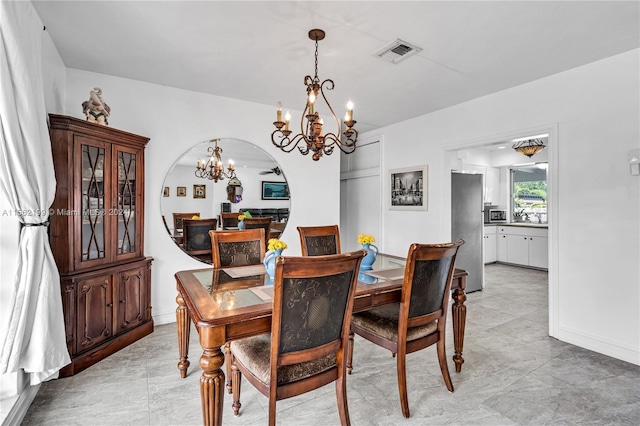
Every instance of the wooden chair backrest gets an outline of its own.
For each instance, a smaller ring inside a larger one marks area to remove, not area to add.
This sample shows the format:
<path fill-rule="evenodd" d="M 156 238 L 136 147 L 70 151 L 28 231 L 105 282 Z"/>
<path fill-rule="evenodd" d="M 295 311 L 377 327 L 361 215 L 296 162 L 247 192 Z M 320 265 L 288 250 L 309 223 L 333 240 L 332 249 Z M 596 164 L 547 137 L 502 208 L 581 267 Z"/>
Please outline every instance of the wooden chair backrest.
<path fill-rule="evenodd" d="M 335 355 L 337 364 L 335 368 L 323 372 L 316 377 L 312 377 L 279 386 L 270 386 L 271 398 L 280 399 L 277 395 L 296 395 L 319 387 L 345 375 L 346 368 L 344 351 L 347 346 L 359 267 L 362 259 L 367 254 L 363 249 L 353 252 L 326 256 L 300 257 L 281 256 L 277 258 L 275 271 L 270 362 L 272 384 L 276 384 L 277 371 L 280 366 L 314 361 L 329 355 Z"/>
<path fill-rule="evenodd" d="M 182 231 L 183 227 L 183 220 L 186 219 L 190 219 L 194 216 L 200 216 L 200 212 L 194 212 L 192 213 L 173 213 L 173 218 L 174 230 L 173 228 L 174 235 L 177 235 Z"/>
<path fill-rule="evenodd" d="M 207 259 L 210 259 L 211 249 L 211 239 L 209 233 L 209 231 L 216 229 L 217 223 L 217 219 L 213 218 L 208 218 L 206 219 L 183 219 L 183 247 L 186 252 L 192 256 L 207 255 L 208 253 Z"/>
<path fill-rule="evenodd" d="M 220 213 L 220 223 L 222 230 L 226 230 L 230 227 L 234 227 L 234 228 L 238 226 L 238 217 L 239 213 Z"/>
<path fill-rule="evenodd" d="M 300 237 L 302 256 L 312 256 L 336 254 L 341 254 L 340 237 L 338 225 L 328 225 L 324 226 L 297 227 Z"/>
<path fill-rule="evenodd" d="M 400 307 L 398 330 L 427 324 L 438 319 L 439 325 L 444 326 L 444 321 L 439 321 L 446 318 L 451 284 L 455 268 L 455 261 L 459 247 L 464 244 L 464 240 L 458 240 L 454 242 L 442 244 L 412 244 L 409 249 L 405 271 Z M 398 335 L 406 337 L 406 331 Z"/>
<path fill-rule="evenodd" d="M 210 231 L 211 240 L 212 258 L 213 265 L 217 268 L 226 267 L 244 266 L 263 263 L 265 253 L 265 236 L 264 229 L 259 229 L 220 231 Z"/>

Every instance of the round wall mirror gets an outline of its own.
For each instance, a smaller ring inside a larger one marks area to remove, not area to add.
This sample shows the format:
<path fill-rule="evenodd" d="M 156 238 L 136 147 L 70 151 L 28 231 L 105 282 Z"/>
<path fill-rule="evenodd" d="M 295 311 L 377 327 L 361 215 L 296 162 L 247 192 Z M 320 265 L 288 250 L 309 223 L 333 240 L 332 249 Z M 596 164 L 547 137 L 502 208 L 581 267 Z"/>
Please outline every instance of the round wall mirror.
<path fill-rule="evenodd" d="M 187 254 L 196 259 L 207 263 L 211 263 L 211 245 L 207 229 L 213 229 L 215 218 L 215 230 L 221 230 L 226 217 L 225 229 L 237 229 L 237 215 L 248 210 L 252 217 L 271 217 L 272 221 L 270 235 L 265 238 L 277 238 L 283 231 L 289 216 L 290 200 L 287 181 L 280 165 L 263 149 L 249 142 L 231 138 L 224 138 L 197 144 L 176 160 L 165 177 L 161 199 L 161 211 L 168 236 Z M 207 172 L 211 171 L 209 160 L 216 142 L 219 149 L 220 162 L 224 172 L 217 181 L 201 171 L 204 167 Z M 228 168 L 231 160 L 233 171 Z"/>

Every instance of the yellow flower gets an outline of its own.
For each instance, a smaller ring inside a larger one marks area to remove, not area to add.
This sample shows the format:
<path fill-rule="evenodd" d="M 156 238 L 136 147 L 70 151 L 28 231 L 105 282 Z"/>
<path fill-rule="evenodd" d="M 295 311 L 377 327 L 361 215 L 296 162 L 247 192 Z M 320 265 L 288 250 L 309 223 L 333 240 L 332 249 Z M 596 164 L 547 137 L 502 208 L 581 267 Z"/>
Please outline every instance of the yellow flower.
<path fill-rule="evenodd" d="M 358 234 L 358 243 L 361 244 L 370 244 L 374 242 L 375 242 L 375 238 L 372 235 L 368 234 Z"/>
<path fill-rule="evenodd" d="M 244 214 L 240 214 L 239 216 L 238 214 L 238 220 L 241 221 L 247 218 L 246 217 Z"/>
<path fill-rule="evenodd" d="M 191 219 L 195 220 L 199 220 L 201 218 L 197 215 L 193 215 Z"/>
<path fill-rule="evenodd" d="M 288 247 L 286 243 L 278 239 L 269 239 L 268 244 L 268 250 L 282 250 L 287 248 Z"/>

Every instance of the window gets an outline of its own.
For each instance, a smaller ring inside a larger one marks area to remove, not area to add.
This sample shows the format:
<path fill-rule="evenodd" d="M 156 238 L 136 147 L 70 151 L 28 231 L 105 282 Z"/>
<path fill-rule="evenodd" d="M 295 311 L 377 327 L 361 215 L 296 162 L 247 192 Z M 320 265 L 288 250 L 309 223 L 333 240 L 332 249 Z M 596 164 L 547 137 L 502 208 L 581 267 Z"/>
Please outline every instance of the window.
<path fill-rule="evenodd" d="M 547 223 L 547 175 L 548 163 L 539 163 L 532 165 L 512 167 L 510 170 L 511 180 L 511 207 L 513 222 Z"/>

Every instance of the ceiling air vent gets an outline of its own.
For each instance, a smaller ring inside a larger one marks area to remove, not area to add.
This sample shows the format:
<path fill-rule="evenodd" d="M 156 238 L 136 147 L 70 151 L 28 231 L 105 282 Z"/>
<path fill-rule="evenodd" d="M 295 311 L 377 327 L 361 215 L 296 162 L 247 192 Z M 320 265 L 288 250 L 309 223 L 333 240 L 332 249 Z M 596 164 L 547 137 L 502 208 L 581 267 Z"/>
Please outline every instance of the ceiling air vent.
<path fill-rule="evenodd" d="M 422 51 L 423 49 L 397 38 L 396 40 L 388 44 L 373 55 L 382 59 L 396 64 Z"/>

